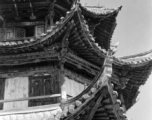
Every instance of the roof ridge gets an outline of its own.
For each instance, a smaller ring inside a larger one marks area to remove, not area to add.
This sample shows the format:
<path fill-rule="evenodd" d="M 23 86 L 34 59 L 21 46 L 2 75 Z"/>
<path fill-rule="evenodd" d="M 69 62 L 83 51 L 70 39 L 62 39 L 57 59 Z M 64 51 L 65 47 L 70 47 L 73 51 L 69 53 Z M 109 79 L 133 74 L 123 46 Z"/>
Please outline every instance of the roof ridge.
<path fill-rule="evenodd" d="M 129 59 L 139 57 L 141 57 L 149 54 L 152 53 L 152 49 L 141 53 L 139 53 L 134 55 L 122 56 L 124 57 L 119 57 L 119 59 Z"/>
<path fill-rule="evenodd" d="M 152 62 L 152 50 L 149 50 L 149 51 L 134 55 L 122 57 L 118 57 L 120 58 L 114 56 L 114 63 L 118 65 L 129 65 L 131 67 L 138 67 L 143 66 L 149 64 L 151 64 Z"/>

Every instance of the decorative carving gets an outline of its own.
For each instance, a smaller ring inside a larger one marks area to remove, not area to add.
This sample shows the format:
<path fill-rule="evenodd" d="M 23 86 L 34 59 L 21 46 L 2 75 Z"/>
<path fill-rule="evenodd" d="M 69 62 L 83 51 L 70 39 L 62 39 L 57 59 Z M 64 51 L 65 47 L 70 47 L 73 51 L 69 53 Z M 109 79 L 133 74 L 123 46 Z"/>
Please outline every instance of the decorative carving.
<path fill-rule="evenodd" d="M 131 72 L 130 72 L 127 70 L 122 70 L 118 72 L 114 72 L 112 75 L 112 78 L 111 79 L 113 83 L 117 84 L 118 85 L 114 88 L 119 89 L 124 89 L 125 88 L 127 83 L 128 83 L 129 80 L 132 76 Z"/>
<path fill-rule="evenodd" d="M 25 77 L 34 75 L 38 74 L 36 75 L 42 74 L 40 75 L 44 74 L 42 75 L 47 74 L 55 74 L 51 72 L 52 70 L 52 69 L 56 71 L 59 70 L 53 66 L 48 66 L 40 67 L 36 66 L 38 67 L 31 67 L 23 68 L 25 67 L 21 68 L 7 69 L 8 70 L 2 71 L 2 68 L 0 73 L 2 78 L 15 77 Z"/>
<path fill-rule="evenodd" d="M 5 56 L 1 57 L 0 65 L 14 65 L 12 64 L 17 65 L 31 63 L 35 63 L 36 61 L 34 60 L 38 60 L 38 62 L 41 61 L 46 61 L 51 59 L 52 60 L 57 60 L 59 57 L 59 52 L 53 50 L 49 50 L 47 51 L 32 53 L 21 54 L 15 55 Z"/>

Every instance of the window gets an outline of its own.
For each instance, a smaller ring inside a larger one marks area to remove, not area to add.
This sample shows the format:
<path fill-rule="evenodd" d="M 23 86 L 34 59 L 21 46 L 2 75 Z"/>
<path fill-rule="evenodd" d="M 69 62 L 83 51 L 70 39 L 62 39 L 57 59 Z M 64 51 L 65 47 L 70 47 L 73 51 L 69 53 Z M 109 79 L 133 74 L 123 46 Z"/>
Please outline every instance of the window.
<path fill-rule="evenodd" d="M 21 38 L 25 37 L 25 29 L 19 28 L 15 28 L 15 38 Z"/>
<path fill-rule="evenodd" d="M 38 76 L 30 77 L 29 80 L 29 97 L 36 96 L 42 96 L 47 95 L 58 94 L 59 92 L 59 84 L 58 84 L 56 79 L 54 79 L 56 78 L 49 75 L 47 76 Z M 59 98 L 44 98 L 46 99 L 42 99 L 30 100 L 29 102 L 29 106 L 35 106 L 44 105 L 57 103 L 57 99 Z"/>

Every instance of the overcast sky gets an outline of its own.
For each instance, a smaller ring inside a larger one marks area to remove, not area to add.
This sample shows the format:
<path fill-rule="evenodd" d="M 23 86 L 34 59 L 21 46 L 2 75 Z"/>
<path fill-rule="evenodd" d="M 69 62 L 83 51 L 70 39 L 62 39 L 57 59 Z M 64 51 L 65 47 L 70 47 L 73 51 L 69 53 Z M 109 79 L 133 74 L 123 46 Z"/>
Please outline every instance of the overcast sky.
<path fill-rule="evenodd" d="M 104 6 L 109 8 L 113 8 L 118 7 L 122 5 L 122 9 L 118 15 L 117 20 L 117 24 L 118 24 L 113 35 L 112 39 L 113 43 L 120 42 L 116 56 L 123 56 L 135 54 L 147 51 L 151 49 L 152 49 L 152 0 L 81 0 L 82 5 L 83 4 L 92 5 L 96 5 L 101 4 L 99 5 Z M 131 119 L 136 120 L 152 120 L 152 75 L 151 75 L 144 86 L 142 87 L 141 92 L 139 96 L 140 97 L 137 103 L 127 112 L 127 116 Z"/>

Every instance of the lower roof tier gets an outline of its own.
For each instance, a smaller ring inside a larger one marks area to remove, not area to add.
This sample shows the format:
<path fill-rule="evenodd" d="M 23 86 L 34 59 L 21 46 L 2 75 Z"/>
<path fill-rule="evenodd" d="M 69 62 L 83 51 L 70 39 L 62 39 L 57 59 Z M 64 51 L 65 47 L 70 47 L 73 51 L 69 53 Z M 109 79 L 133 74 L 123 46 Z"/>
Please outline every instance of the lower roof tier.
<path fill-rule="evenodd" d="M 4 120 L 5 119 L 7 118 L 9 120 L 12 118 L 16 120 L 16 119 L 21 118 L 23 119 L 29 117 L 29 120 L 35 118 L 37 118 L 41 120 L 42 116 L 44 119 L 52 119 L 63 120 L 61 119 L 69 120 L 73 119 L 84 120 L 84 119 L 89 120 L 99 119 L 104 120 L 112 120 L 110 119 L 119 120 L 127 120 L 127 118 L 125 114 L 124 115 L 125 112 L 121 105 L 121 99 L 118 99 L 118 93 L 113 89 L 114 87 L 112 83 L 110 81 L 112 70 L 112 61 L 110 57 L 109 57 L 105 59 L 104 65 L 101 69 L 100 71 L 92 81 L 90 85 L 81 93 L 75 97 L 72 98 L 68 100 L 64 100 L 59 104 L 58 104 L 51 106 L 47 106 L 41 107 L 40 111 L 38 107 L 36 108 L 32 108 L 32 110 L 28 107 L 26 112 L 26 110 L 16 111 L 2 111 L 0 114 L 0 119 Z"/>

